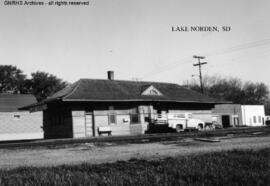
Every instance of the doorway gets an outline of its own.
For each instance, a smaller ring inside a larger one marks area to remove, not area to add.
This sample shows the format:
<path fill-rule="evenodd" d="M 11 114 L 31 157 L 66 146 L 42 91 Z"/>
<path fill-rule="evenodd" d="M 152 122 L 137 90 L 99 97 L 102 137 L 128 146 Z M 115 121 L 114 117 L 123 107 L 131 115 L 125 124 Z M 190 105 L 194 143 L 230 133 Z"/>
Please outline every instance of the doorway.
<path fill-rule="evenodd" d="M 87 112 L 85 115 L 85 136 L 88 137 L 92 137 L 94 136 L 95 138 L 95 130 L 94 121 L 94 117 L 92 112 Z"/>
<path fill-rule="evenodd" d="M 230 115 L 222 115 L 222 125 L 225 129 L 226 128 L 230 127 Z"/>

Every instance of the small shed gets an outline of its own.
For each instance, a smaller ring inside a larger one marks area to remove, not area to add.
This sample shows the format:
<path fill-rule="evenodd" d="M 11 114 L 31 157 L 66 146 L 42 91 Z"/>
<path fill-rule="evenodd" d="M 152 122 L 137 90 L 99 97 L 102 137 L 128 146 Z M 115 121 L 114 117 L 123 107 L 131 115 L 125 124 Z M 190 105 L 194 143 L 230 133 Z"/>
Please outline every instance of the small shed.
<path fill-rule="evenodd" d="M 217 104 L 219 105 L 215 105 L 215 108 L 211 111 L 213 111 L 213 120 L 214 120 L 221 124 L 225 128 L 229 127 L 248 126 L 261 126 L 265 125 L 265 112 L 264 105 L 250 105 L 230 104 Z"/>
<path fill-rule="evenodd" d="M 29 94 L 0 94 L 0 141 L 13 140 L 39 139 L 43 138 L 42 121 L 42 112 L 31 113 L 28 111 L 23 111 L 19 110 L 19 108 L 27 105 L 32 104 L 37 102 L 34 96 Z"/>

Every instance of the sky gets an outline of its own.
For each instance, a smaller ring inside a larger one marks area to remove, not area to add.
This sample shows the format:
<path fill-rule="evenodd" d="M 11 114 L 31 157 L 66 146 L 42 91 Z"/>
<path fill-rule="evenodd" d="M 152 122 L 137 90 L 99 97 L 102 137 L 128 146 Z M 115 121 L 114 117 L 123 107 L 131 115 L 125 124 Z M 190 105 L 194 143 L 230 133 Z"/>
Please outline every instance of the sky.
<path fill-rule="evenodd" d="M 42 6 L 28 5 L 5 5 L 5 0 L 0 0 L 0 65 L 14 65 L 21 69 L 30 77 L 31 72 L 42 71 L 48 72 L 71 83 L 83 78 L 106 79 L 108 70 L 114 70 L 116 80 L 160 81 L 181 84 L 187 80 L 193 80 L 198 81 L 198 68 L 192 65 L 197 62 L 193 55 L 205 56 L 206 65 L 202 66 L 202 75 L 216 75 L 237 77 L 245 81 L 263 82 L 270 86 L 270 10 L 270 0 L 154 0 L 90 0 L 88 6 L 68 6 L 46 5 Z M 216 26 L 221 30 L 217 32 L 210 32 L 172 31 L 172 27 L 189 27 L 193 26 Z M 221 31 L 222 26 L 230 26 L 230 31 Z M 42 2 L 50 2 L 47 0 L 38 0 Z"/>

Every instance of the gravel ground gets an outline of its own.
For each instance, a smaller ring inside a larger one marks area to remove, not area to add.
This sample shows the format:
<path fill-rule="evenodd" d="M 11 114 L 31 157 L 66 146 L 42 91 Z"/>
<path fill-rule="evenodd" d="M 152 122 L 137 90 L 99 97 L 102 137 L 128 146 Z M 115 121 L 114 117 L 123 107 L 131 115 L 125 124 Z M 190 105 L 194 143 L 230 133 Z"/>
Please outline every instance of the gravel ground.
<path fill-rule="evenodd" d="M 197 141 L 191 138 L 177 141 L 168 141 L 152 143 L 130 144 L 123 144 L 103 143 L 99 144 L 87 143 L 74 146 L 66 146 L 54 148 L 44 148 L 22 149 L 0 149 L 0 169 L 10 169 L 22 166 L 54 166 L 66 164 L 76 164 L 85 162 L 95 164 L 129 160 L 130 158 L 145 159 L 158 159 L 173 156 L 189 155 L 195 153 L 201 153 L 237 149 L 253 149 L 270 148 L 270 136 L 253 136 L 249 137 L 234 138 L 228 137 L 220 138 L 220 142 L 207 142 Z"/>

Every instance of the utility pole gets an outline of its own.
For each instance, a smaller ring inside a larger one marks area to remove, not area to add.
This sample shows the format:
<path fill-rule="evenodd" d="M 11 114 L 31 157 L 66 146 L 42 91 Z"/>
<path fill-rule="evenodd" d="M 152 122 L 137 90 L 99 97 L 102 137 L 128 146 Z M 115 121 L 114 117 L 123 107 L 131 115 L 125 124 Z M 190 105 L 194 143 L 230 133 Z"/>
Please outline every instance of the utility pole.
<path fill-rule="evenodd" d="M 203 56 L 197 56 L 195 55 L 192 57 L 198 59 L 198 63 L 197 64 L 193 64 L 193 66 L 199 66 L 199 74 L 200 82 L 201 92 L 203 95 L 204 92 L 203 87 L 202 74 L 201 70 L 201 66 L 207 64 L 207 62 L 202 62 L 199 60 L 206 58 Z"/>

